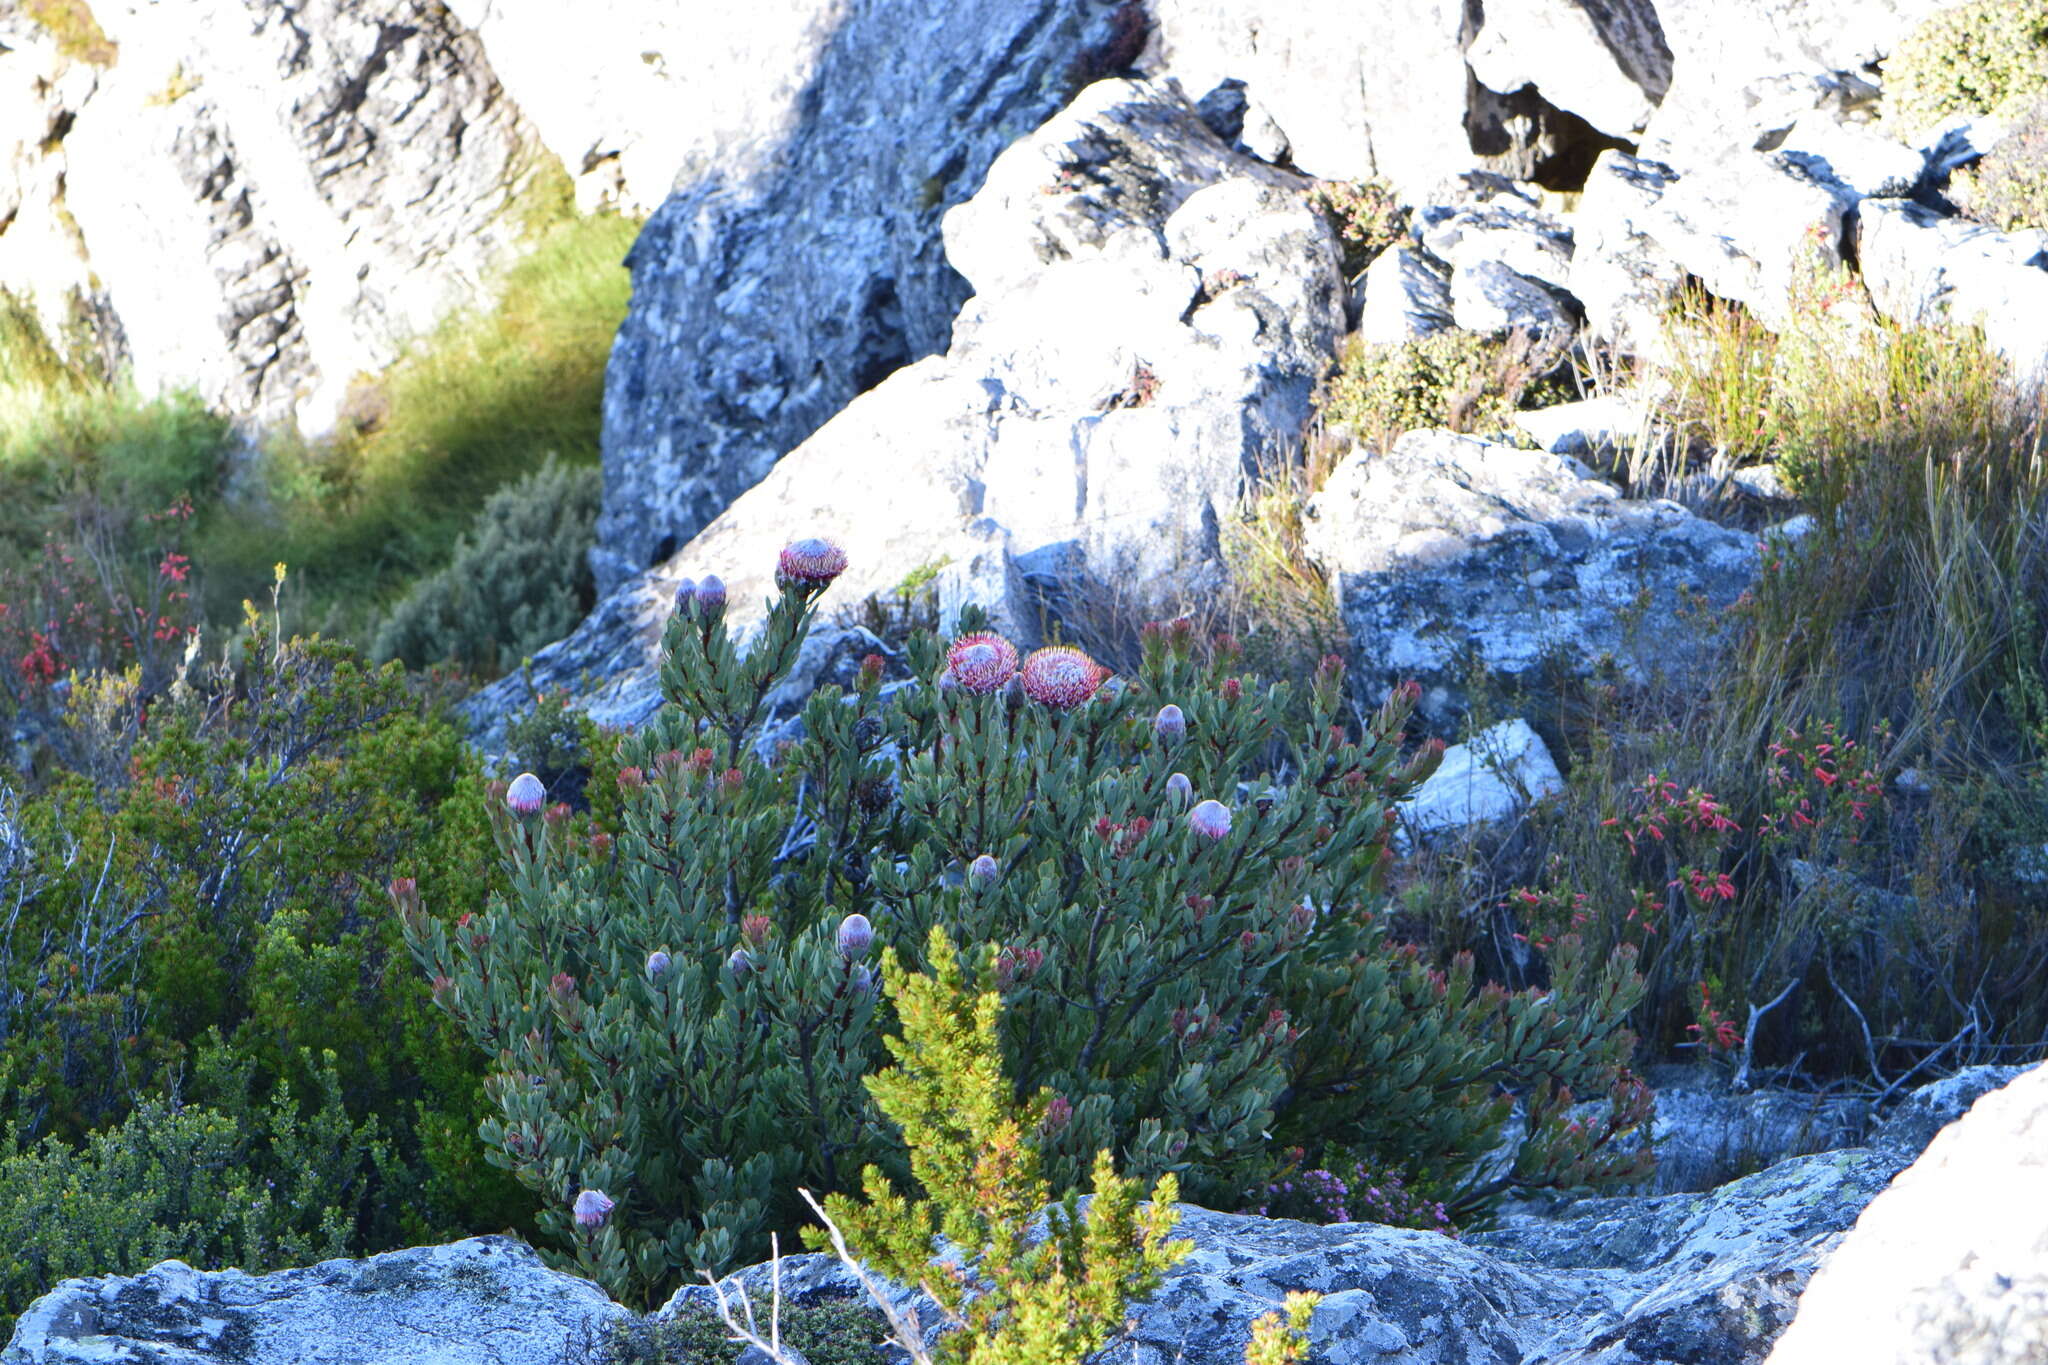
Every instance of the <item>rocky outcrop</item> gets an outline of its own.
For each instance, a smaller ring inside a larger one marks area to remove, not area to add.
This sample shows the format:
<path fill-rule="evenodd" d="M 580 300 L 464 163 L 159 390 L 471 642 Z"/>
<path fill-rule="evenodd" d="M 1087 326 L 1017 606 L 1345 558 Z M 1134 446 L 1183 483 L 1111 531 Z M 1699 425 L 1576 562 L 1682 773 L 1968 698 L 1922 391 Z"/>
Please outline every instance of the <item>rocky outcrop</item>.
<path fill-rule="evenodd" d="M 1916 203 L 1893 200 L 1866 202 L 1858 215 L 1857 246 L 1862 276 L 1876 310 L 1895 321 L 1915 325 L 1963 324 L 1980 326 L 1989 344 L 2003 355 L 2020 377 L 2037 384 L 2048 379 L 2048 268 L 2048 232 L 2001 233 L 1984 226 L 1942 216 Z"/>
<path fill-rule="evenodd" d="M 1582 669 L 1609 655 L 1624 667 L 1682 668 L 1711 631 L 1682 611 L 1695 596 L 1718 610 L 1748 587 L 1756 567 L 1751 539 L 1708 522 L 1672 502 L 1628 500 L 1573 459 L 1441 432 L 1415 432 L 1402 437 L 1388 454 L 1357 451 L 1341 462 L 1308 506 L 1307 546 L 1330 574 L 1368 691 L 1408 677 L 1424 682 L 1423 709 L 1441 724 L 1457 715 L 1459 670 L 1474 661 L 1496 676 L 1536 686 L 1547 659 Z"/>
<path fill-rule="evenodd" d="M 1299 178 L 1228 149 L 1200 119 L 1175 82 L 1104 81 L 996 161 L 976 197 L 947 216 L 947 254 L 976 290 L 954 323 L 950 349 L 902 369 L 847 406 L 662 567 L 615 592 L 572 638 L 534 658 L 536 681 L 574 686 L 587 672 L 589 708 L 601 721 L 632 722 L 656 705 L 651 657 L 675 578 L 717 572 L 730 587 L 729 620 L 744 633 L 771 592 L 776 551 L 793 535 L 828 534 L 843 543 L 853 565 L 823 599 L 827 612 L 889 588 L 915 568 L 945 562 L 956 569 L 941 590 L 979 585 L 980 599 L 1029 638 L 1036 607 L 1010 598 L 1032 580 L 1064 593 L 1103 583 L 1134 594 L 1161 580 L 1191 581 L 1214 566 L 1218 525 L 1262 460 L 1279 456 L 1310 415 L 1312 391 L 1331 363 L 1344 312 L 1334 241 Z M 525 696 L 521 686 L 499 684 L 474 703 L 487 725 Z"/>
<path fill-rule="evenodd" d="M 1808 1289 L 1792 1326 L 1769 1358 L 1773 1365 L 1819 1365 L 1851 1360 L 1863 1365 L 2024 1365 L 2048 1359 L 2048 1067 L 2037 1067 L 1978 1101 L 1962 1119 L 1941 1132 L 1914 1165 L 1872 1203 Z"/>
<path fill-rule="evenodd" d="M 313 1360 L 433 1362 L 437 1365 L 558 1365 L 566 1359 L 595 1359 L 611 1325 L 632 1316 L 590 1282 L 549 1270 L 531 1248 L 515 1239 L 493 1236 L 256 1276 L 235 1270 L 201 1273 L 177 1261 L 166 1261 L 139 1275 L 68 1280 L 36 1301 L 20 1318 L 0 1365 L 84 1365 L 108 1361 L 178 1362 L 182 1365 L 284 1365 Z"/>
<path fill-rule="evenodd" d="M 170 7 L 130 1 L 92 7 L 119 59 L 96 68 L 41 38 L 0 54 L 0 99 L 22 102 L 24 89 L 43 105 L 34 157 L 15 147 L 15 182 L 31 212 L 0 224 L 0 285 L 32 297 L 50 336 L 69 339 L 83 330 L 129 366 L 143 390 L 188 385 L 231 413 L 325 428 L 354 375 L 389 363 L 402 340 L 485 293 L 486 275 L 517 246 L 521 203 L 546 153 L 497 83 L 477 39 L 434 0 L 281 4 L 263 0 L 210 0 Z"/>
<path fill-rule="evenodd" d="M 1486 728 L 1463 742 L 1448 746 L 1436 771 L 1400 805 L 1400 837 L 1427 837 L 1509 818 L 1534 801 L 1562 792 L 1564 780 L 1544 741 L 1526 721 L 1518 718 Z"/>
<path fill-rule="evenodd" d="M 749 86 L 763 66 L 781 70 L 794 50 L 796 77 L 775 76 L 760 107 L 748 89 L 745 132 L 702 142 L 630 254 L 634 303 L 613 347 L 604 408 L 605 495 L 593 563 L 602 592 L 668 557 L 854 398 L 906 364 L 945 349 L 950 325 L 971 291 L 946 257 L 939 233 L 943 213 L 975 192 L 996 155 L 1061 107 L 1091 63 L 1115 62 L 1115 6 L 1104 0 L 999 0 L 968 6 L 926 0 L 818 1 L 787 7 L 731 77 Z M 795 27 L 788 48 L 773 45 L 783 25 Z"/>

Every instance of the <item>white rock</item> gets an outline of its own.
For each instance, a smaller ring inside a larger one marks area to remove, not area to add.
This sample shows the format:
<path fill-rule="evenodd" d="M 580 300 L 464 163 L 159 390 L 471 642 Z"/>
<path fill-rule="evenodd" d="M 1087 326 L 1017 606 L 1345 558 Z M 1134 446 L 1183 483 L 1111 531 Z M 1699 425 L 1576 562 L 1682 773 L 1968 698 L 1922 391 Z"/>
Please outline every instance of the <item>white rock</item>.
<path fill-rule="evenodd" d="M 1908 146 L 1870 126 L 1843 122 L 1828 112 L 1816 111 L 1800 116 L 1778 149 L 1781 153 L 1808 159 L 1815 174 L 1831 177 L 1865 197 L 1903 197 L 1911 194 L 1927 172 L 1928 154 Z"/>
<path fill-rule="evenodd" d="M 1553 344 L 1562 344 L 1574 331 L 1573 319 L 1551 291 L 1494 259 L 1482 259 L 1453 271 L 1451 282 L 1452 311 L 1457 327 L 1491 336 L 1518 330 Z"/>
<path fill-rule="evenodd" d="M 1518 411 L 1514 415 L 1515 424 L 1542 449 L 1554 454 L 1585 458 L 1631 447 L 1652 421 L 1650 406 L 1638 395 L 1615 393 L 1542 408 Z"/>
<path fill-rule="evenodd" d="M 1397 245 L 1383 252 L 1368 266 L 1359 287 L 1358 332 L 1363 341 L 1378 345 L 1398 344 L 1453 327 L 1452 300 L 1448 275 L 1441 264 L 1417 250 Z"/>
<path fill-rule="evenodd" d="M 1769 1357 L 1771 1365 L 1922 1365 L 1926 1361 L 2021 1365 L 2048 1359 L 2048 1067 L 2038 1066 L 1976 1102 L 1966 1115 L 1939 1133 L 1919 1159 L 1872 1202 L 1808 1286 L 1795 1320 Z"/>
<path fill-rule="evenodd" d="M 1541 737 L 1520 718 L 1492 726 L 1445 750 L 1440 768 L 1400 806 L 1403 829 L 1422 837 L 1489 823 L 1510 817 L 1534 801 L 1563 791 L 1565 781 Z"/>
<path fill-rule="evenodd" d="M 2005 234 L 1961 220 L 1945 218 L 1915 203 L 1874 199 L 1864 204 L 1858 218 L 1857 249 L 1862 278 L 1878 311 L 1886 317 L 1907 324 L 1973 324 L 1981 327 L 1989 344 L 2003 355 L 2023 382 L 2038 383 L 2048 380 L 2048 269 L 2041 268 L 2043 239 L 2040 233 Z"/>
<path fill-rule="evenodd" d="M 1521 275 L 1562 290 L 1568 287 L 1573 250 L 1572 231 L 1549 213 L 1508 203 L 1473 206 L 1426 206 L 1417 212 L 1420 245 L 1431 255 L 1458 270 L 1490 259 Z"/>
<path fill-rule="evenodd" d="M 1684 282 L 1684 267 L 1650 234 L 1658 203 L 1678 180 L 1671 168 L 1609 150 L 1597 158 L 1572 220 L 1575 248 L 1567 287 L 1585 309 L 1587 329 L 1595 339 L 1611 343 L 1628 354 L 1659 356 L 1663 350 L 1662 319 Z"/>
<path fill-rule="evenodd" d="M 1552 104 L 1571 111 L 1609 135 L 1628 139 L 1641 130 L 1670 85 L 1673 62 L 1652 0 L 1607 0 L 1521 0 L 1487 7 L 1466 55 L 1475 75 L 1483 84 L 1504 95 L 1532 85 Z"/>

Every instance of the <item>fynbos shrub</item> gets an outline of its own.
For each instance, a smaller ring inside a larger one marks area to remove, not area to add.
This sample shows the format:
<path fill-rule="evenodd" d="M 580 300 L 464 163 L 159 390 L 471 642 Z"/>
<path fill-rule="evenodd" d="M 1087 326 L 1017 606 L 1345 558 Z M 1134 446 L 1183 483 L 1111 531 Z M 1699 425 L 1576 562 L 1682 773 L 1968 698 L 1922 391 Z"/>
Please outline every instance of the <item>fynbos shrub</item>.
<path fill-rule="evenodd" d="M 1081 651 L 1059 647 L 1024 658 L 970 619 L 951 648 L 925 635 L 909 646 L 917 686 L 883 690 L 878 667 L 810 699 L 801 736 L 762 754 L 763 700 L 791 666 L 819 595 L 844 558 L 804 541 L 783 555 L 780 598 L 743 654 L 717 608 L 691 594 L 665 629 L 664 710 L 622 745 L 617 828 L 589 833 L 563 809 L 493 812 L 511 892 L 458 926 L 405 906 L 408 937 L 440 1003 L 495 1060 L 485 1143 L 543 1203 L 539 1222 L 620 1297 L 656 1302 L 682 1276 L 764 1253 L 767 1233 L 803 1223 L 796 1187 L 843 1193 L 867 1165 L 900 1180 L 908 1167 L 867 1092 L 888 1014 L 872 968 L 884 948 L 923 971 L 932 930 L 946 930 L 976 988 L 1000 993 L 1007 1078 L 1019 1098 L 1049 1095 L 1037 1149 L 1053 1190 L 1080 1187 L 1100 1151 L 1138 1181 L 1174 1173 L 1192 1198 L 1230 1208 L 1268 1177 L 1275 1137 L 1319 1154 L 1332 1141 L 1476 1209 L 1509 1185 L 1583 1185 L 1636 1169 L 1601 1154 L 1606 1138 L 1642 1118 L 1641 1096 L 1618 1066 L 1630 1043 L 1617 1024 L 1637 997 L 1628 954 L 1559 977 L 1581 985 L 1572 998 L 1478 989 L 1468 959 L 1438 970 L 1419 948 L 1391 942 L 1378 909 L 1393 803 L 1434 767 L 1434 747 L 1404 757 L 1400 736 L 1415 694 L 1402 688 L 1360 729 L 1347 719 L 1342 665 L 1327 660 L 1302 701 L 1234 673 L 1234 648 L 1200 643 L 1187 623 L 1148 628 L 1138 676 L 1112 679 Z M 1509 1089 L 1529 1091 L 1538 1120 L 1512 1172 L 1482 1186 L 1472 1173 L 1507 1117 Z M 1579 1129 L 1563 1113 L 1571 1094 L 1597 1090 L 1621 1096 L 1612 1125 Z M 573 1225 L 581 1190 L 613 1200 L 601 1225 Z"/>
<path fill-rule="evenodd" d="M 1973 168 L 1956 172 L 1951 178 L 1950 195 L 1969 215 L 2006 231 L 2048 226 L 2048 98 L 2036 102 Z"/>
<path fill-rule="evenodd" d="M 2039 0 L 1977 0 L 1936 13 L 1907 37 L 1884 64 L 1887 113 L 1915 137 L 1955 113 L 2006 117 L 2048 91 L 2048 5 Z"/>

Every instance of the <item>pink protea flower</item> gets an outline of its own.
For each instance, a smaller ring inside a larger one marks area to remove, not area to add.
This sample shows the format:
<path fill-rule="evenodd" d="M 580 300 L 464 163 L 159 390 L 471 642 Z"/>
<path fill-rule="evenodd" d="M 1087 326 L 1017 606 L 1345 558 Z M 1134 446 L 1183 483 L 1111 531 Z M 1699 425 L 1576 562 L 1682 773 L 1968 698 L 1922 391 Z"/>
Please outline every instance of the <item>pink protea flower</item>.
<path fill-rule="evenodd" d="M 1000 879 L 1001 871 L 998 862 L 991 855 L 984 853 L 973 860 L 968 869 L 968 879 L 976 888 L 983 889 L 991 887 Z"/>
<path fill-rule="evenodd" d="M 863 914 L 855 913 L 846 916 L 837 930 L 836 947 L 841 956 L 850 961 L 863 957 L 871 946 L 874 935 L 870 921 Z"/>
<path fill-rule="evenodd" d="M 1000 691 L 1015 673 L 1018 666 L 1018 655 L 1011 643 L 999 635 L 987 632 L 977 632 L 960 637 L 950 647 L 947 656 L 948 669 L 958 686 L 978 695 L 988 695 Z"/>
<path fill-rule="evenodd" d="M 1023 693 L 1033 701 L 1061 710 L 1071 710 L 1092 698 L 1109 672 L 1079 649 L 1061 645 L 1035 650 L 1025 661 L 1019 675 Z"/>
<path fill-rule="evenodd" d="M 546 790 L 540 779 L 529 771 L 516 777 L 506 790 L 505 799 L 508 806 L 514 813 L 523 817 L 529 817 L 540 813 L 546 803 Z"/>
<path fill-rule="evenodd" d="M 1231 814 L 1228 808 L 1218 801 L 1210 799 L 1199 803 L 1188 814 L 1188 827 L 1199 837 L 1213 841 L 1220 841 L 1229 835 L 1231 828 Z"/>
<path fill-rule="evenodd" d="M 830 541 L 817 538 L 807 538 L 791 542 L 779 555 L 777 570 L 778 579 L 785 582 L 818 586 L 829 584 L 846 569 L 848 562 L 845 552 Z"/>
<path fill-rule="evenodd" d="M 606 1223 L 616 1203 L 601 1190 L 583 1189 L 575 1197 L 572 1204 L 572 1214 L 576 1224 L 585 1228 L 596 1228 Z"/>
<path fill-rule="evenodd" d="M 1176 704 L 1169 703 L 1161 707 L 1155 718 L 1154 731 L 1159 740 L 1168 744 L 1178 744 L 1186 737 L 1187 725 L 1184 714 Z"/>

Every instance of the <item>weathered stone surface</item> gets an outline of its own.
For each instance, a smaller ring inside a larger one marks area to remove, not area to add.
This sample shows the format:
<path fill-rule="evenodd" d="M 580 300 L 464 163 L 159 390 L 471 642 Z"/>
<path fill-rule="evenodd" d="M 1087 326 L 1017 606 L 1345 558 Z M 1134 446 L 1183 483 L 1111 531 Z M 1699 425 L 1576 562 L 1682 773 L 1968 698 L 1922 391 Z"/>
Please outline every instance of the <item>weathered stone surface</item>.
<path fill-rule="evenodd" d="M 2027 1071 L 2027 1067 L 2008 1065 L 1978 1065 L 1916 1088 L 1887 1113 L 1871 1134 L 1871 1145 L 1909 1162 L 1924 1152 L 1937 1134 L 1969 1112 L 1979 1099 L 2005 1086 Z"/>
<path fill-rule="evenodd" d="M 1899 200 L 1874 200 L 1863 203 L 1857 221 L 1857 249 L 1862 279 L 1878 312 L 1896 321 L 1914 324 L 1960 323 L 1980 325 L 1990 345 L 2005 356 L 2021 379 L 2038 383 L 2048 378 L 2048 267 L 2042 232 L 2003 234 L 1977 224 L 1943 217 L 1916 203 Z"/>
<path fill-rule="evenodd" d="M 1535 801 L 1564 790 L 1564 780 L 1545 743 L 1526 721 L 1518 718 L 1491 726 L 1448 748 L 1437 771 L 1400 806 L 1402 832 L 1421 838 L 1505 819 Z"/>
<path fill-rule="evenodd" d="M 1132 1336 L 1102 1357 L 1119 1365 L 1240 1365 L 1252 1320 L 1277 1307 L 1289 1290 L 1314 1290 L 1324 1295 L 1310 1328 L 1315 1360 L 1333 1365 L 1524 1365 L 1535 1361 L 1609 1365 L 1755 1365 L 1782 1330 L 1815 1263 L 1897 1167 L 1873 1152 L 1844 1152 L 1790 1161 L 1709 1194 L 1583 1201 L 1555 1218 L 1519 1218 L 1508 1228 L 1463 1239 L 1367 1224 L 1314 1225 L 1182 1208 L 1178 1231 L 1195 1249 L 1151 1300 L 1134 1311 Z M 786 1295 L 796 1303 L 859 1292 L 856 1278 L 827 1257 L 788 1257 L 780 1267 Z M 727 1283 L 767 1303 L 768 1267 L 754 1267 Z M 709 1287 L 688 1287 L 664 1311 L 711 1302 Z M 901 1310 L 920 1307 L 917 1296 L 890 1285 L 885 1290 Z M 926 1304 L 919 1325 L 935 1322 Z"/>
<path fill-rule="evenodd" d="M 1629 448 L 1652 428 L 1654 408 L 1644 393 L 1614 392 L 1586 399 L 1516 412 L 1514 422 L 1539 447 L 1551 453 L 1589 460 L 1608 458 Z"/>
<path fill-rule="evenodd" d="M 1559 289 L 1568 288 L 1573 251 L 1572 230 L 1550 214 L 1505 198 L 1504 202 L 1463 206 L 1426 206 L 1417 211 L 1418 233 L 1423 249 L 1455 269 L 1468 268 L 1483 261 L 1492 260 L 1519 274 Z"/>
<path fill-rule="evenodd" d="M 1817 170 L 1813 161 L 1781 153 L 1738 152 L 1683 174 L 1648 205 L 1638 223 L 1645 233 L 1716 296 L 1745 304 L 1769 326 L 1781 327 L 1789 315 L 1792 292 L 1803 270 L 1842 262 L 1849 214 L 1860 198 L 1855 191 Z"/>
<path fill-rule="evenodd" d="M 1507 95 L 1532 85 L 1552 104 L 1578 115 L 1599 130 L 1626 139 L 1641 130 L 1671 84 L 1672 56 L 1653 0 L 1524 0 L 1487 7 L 1466 54 L 1476 78 L 1494 91 Z"/>
<path fill-rule="evenodd" d="M 632 1316 L 588 1281 L 547 1269 L 533 1249 L 514 1239 L 493 1236 L 256 1276 L 233 1270 L 203 1273 L 169 1260 L 138 1276 L 66 1280 L 24 1312 L 0 1360 L 5 1365 L 82 1365 L 126 1361 L 189 1365 L 296 1365 L 309 1361 L 418 1362 L 442 1365 L 555 1365 L 601 1346 L 609 1326 Z"/>
<path fill-rule="evenodd" d="M 1588 333 L 1629 353 L 1656 356 L 1661 350 L 1661 317 L 1683 284 L 1685 269 L 1650 233 L 1657 205 L 1678 179 L 1670 167 L 1609 150 L 1596 159 L 1573 220 L 1575 249 L 1567 287 L 1584 308 Z"/>
<path fill-rule="evenodd" d="M 1331 575 L 1363 676 L 1378 682 L 1414 678 L 1451 689 L 1459 659 L 1467 650 L 1495 674 L 1534 681 L 1548 655 L 1582 667 L 1612 653 L 1627 667 L 1652 659 L 1675 669 L 1704 631 L 1680 614 L 1684 599 L 1696 593 L 1717 608 L 1727 605 L 1750 583 L 1756 565 L 1749 538 L 1703 521 L 1672 502 L 1628 501 L 1574 460 L 1431 430 L 1407 434 L 1385 455 L 1357 451 L 1340 463 L 1309 507 L 1308 547 Z M 1435 720 L 1456 709 L 1452 691 L 1433 691 L 1423 701 Z"/>
<path fill-rule="evenodd" d="M 1811 1283 L 1792 1326 L 1769 1358 L 1774 1365 L 1819 1365 L 1851 1360 L 1866 1365 L 2026 1365 L 2048 1359 L 2048 1067 L 2036 1067 L 1976 1102 L 1963 1118 L 1938 1134 L 1920 1158 L 1871 1204 Z"/>
<path fill-rule="evenodd" d="M 1471 93 L 1463 46 L 1466 5 L 1460 0 L 1390 0 L 1365 6 L 1339 0 L 1155 0 L 1147 6 L 1156 23 L 1155 70 L 1179 78 L 1195 98 L 1235 78 L 1285 133 L 1293 165 L 1313 175 L 1344 180 L 1377 171 L 1413 197 L 1446 175 L 1468 168 L 1475 160 L 1464 122 Z"/>
<path fill-rule="evenodd" d="M 1357 331 L 1363 341 L 1377 345 L 1398 344 L 1453 327 L 1452 302 L 1448 273 L 1440 263 L 1419 250 L 1397 246 L 1384 251 L 1368 266 L 1355 293 L 1358 302 Z"/>
<path fill-rule="evenodd" d="M 602 592 L 666 558 L 856 396 L 915 359 L 941 351 L 969 288 L 945 257 L 940 237 L 941 215 L 976 191 L 993 157 L 1063 104 L 1083 51 L 1104 41 L 1109 5 L 1099 0 L 997 0 L 968 7 L 934 0 L 817 1 L 775 22 L 796 22 L 796 71 L 772 79 L 795 94 L 772 115 L 731 112 L 749 135 L 715 140 L 690 164 L 629 255 L 634 299 L 607 370 L 603 436 L 605 495 L 592 562 Z M 764 32 L 749 71 L 790 61 Z"/>
<path fill-rule="evenodd" d="M 1332 362 L 1343 311 L 1334 240 L 1299 178 L 1225 148 L 1171 82 L 1104 82 L 1088 89 L 1069 109 L 1002 154 L 976 198 L 947 217 L 947 249 L 977 291 L 956 322 L 950 351 L 903 368 L 839 413 L 662 567 L 610 595 L 578 633 L 534 659 L 535 679 L 572 688 L 601 720 L 631 723 L 654 709 L 651 658 L 674 578 L 718 572 L 731 591 L 729 618 L 742 632 L 759 619 L 779 547 L 796 534 L 825 534 L 842 542 L 853 564 L 823 600 L 828 612 L 894 586 L 913 568 L 1002 550 L 1014 568 L 986 562 L 969 576 L 999 601 L 1016 577 L 1049 571 L 1064 588 L 1110 580 L 1127 590 L 1215 565 L 1217 526 L 1261 460 L 1283 453 L 1310 415 L 1310 395 Z M 525 693 L 517 680 L 486 691 L 474 704 L 488 731 Z"/>
<path fill-rule="evenodd" d="M 1575 331 L 1574 321 L 1554 292 L 1494 259 L 1480 259 L 1454 270 L 1450 281 L 1454 323 L 1465 330 L 1492 336 L 1519 331 L 1560 349 Z"/>
<path fill-rule="evenodd" d="M 1789 156 L 1807 159 L 1815 174 L 1834 179 L 1866 197 L 1904 197 L 1912 194 L 1926 176 L 1928 161 L 1925 151 L 1909 147 L 1870 125 L 1846 123 L 1823 111 L 1803 115 L 1787 134 L 1779 150 Z"/>
<path fill-rule="evenodd" d="M 119 337 L 143 389 L 186 384 L 233 413 L 271 420 L 295 416 L 323 430 L 354 374 L 389 362 L 401 341 L 483 293 L 487 273 L 516 247 L 521 229 L 515 207 L 546 153 L 497 85 L 475 36 L 430 0 L 322 1 L 288 6 L 263 0 L 198 0 L 189 5 L 99 4 L 93 12 L 119 51 L 39 150 L 62 183 L 74 249 L 103 291 L 102 333 Z M 11 232 L 0 238 L 0 257 L 11 257 L 34 246 Z"/>
<path fill-rule="evenodd" d="M 1738 1093 L 1714 1086 L 1651 1077 L 1656 1089 L 1656 1114 L 1649 1135 L 1658 1163 L 1646 1190 L 1652 1194 L 1706 1191 L 1784 1160 L 1858 1145 L 1868 1125 L 1869 1105 L 1860 1100 L 1766 1089 Z M 1900 1160 L 1909 1160 L 1913 1153 L 1900 1151 Z"/>

